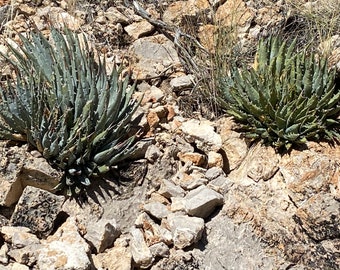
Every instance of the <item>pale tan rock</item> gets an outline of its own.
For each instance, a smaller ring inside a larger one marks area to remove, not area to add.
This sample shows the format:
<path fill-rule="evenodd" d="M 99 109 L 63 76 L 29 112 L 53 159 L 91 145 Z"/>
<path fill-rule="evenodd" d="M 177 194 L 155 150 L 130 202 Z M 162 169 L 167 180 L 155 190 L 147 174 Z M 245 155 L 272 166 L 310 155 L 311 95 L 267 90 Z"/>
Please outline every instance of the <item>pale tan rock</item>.
<path fill-rule="evenodd" d="M 279 168 L 279 164 L 280 156 L 275 152 L 274 148 L 265 146 L 260 143 L 258 143 L 251 148 L 242 162 L 238 168 L 234 170 L 228 175 L 228 179 L 239 184 L 244 185 L 250 185 L 255 182 L 262 180 L 266 181 L 275 175 Z"/>
<path fill-rule="evenodd" d="M 187 247 L 200 240 L 201 239 L 204 227 L 204 219 L 196 217 L 191 217 L 181 214 L 170 214 L 167 219 L 168 224 L 173 236 L 174 246 L 180 249 Z"/>
<path fill-rule="evenodd" d="M 9 250 L 9 247 L 7 243 L 6 242 L 1 246 L 0 251 L 0 263 L 4 265 L 7 265 L 9 261 L 9 258 L 7 254 Z"/>
<path fill-rule="evenodd" d="M 16 262 L 27 266 L 31 266 L 35 264 L 40 250 L 42 246 L 39 244 L 31 244 L 33 245 L 22 247 L 24 248 L 13 249 L 9 250 L 8 255 L 9 256 L 15 260 Z"/>
<path fill-rule="evenodd" d="M 213 151 L 218 151 L 222 146 L 222 140 L 220 135 L 215 132 L 215 129 L 211 122 L 207 121 L 201 121 L 192 119 L 187 121 L 183 122 L 180 128 L 185 137 L 189 143 L 196 143 L 197 147 L 202 150 L 206 152 Z"/>
<path fill-rule="evenodd" d="M 18 178 L 21 182 L 23 186 L 31 186 L 39 188 L 50 191 L 52 191 L 60 181 L 63 173 L 50 166 L 46 159 L 41 157 L 39 158 L 35 158 L 32 156 L 28 156 L 24 163 L 22 168 L 22 172 Z"/>
<path fill-rule="evenodd" d="M 11 266 L 11 270 L 27 270 L 31 269 L 27 266 L 26 265 L 15 262 L 15 264 L 14 262 Z"/>
<path fill-rule="evenodd" d="M 92 256 L 94 264 L 97 270 L 98 269 L 122 270 L 131 270 L 133 269 L 132 264 L 132 256 L 130 251 L 129 248 L 125 247 L 119 247 L 114 247 L 109 249 L 102 253 Z"/>
<path fill-rule="evenodd" d="M 1 229 L 1 233 L 6 241 L 10 243 L 11 243 L 12 247 L 17 248 L 22 248 L 28 246 L 40 244 L 40 240 L 33 234 L 29 232 L 31 232 L 29 228 L 23 227 L 18 226 L 18 227 L 7 226 L 3 226 Z"/>
<path fill-rule="evenodd" d="M 82 21 L 74 17 L 61 8 L 59 7 L 55 7 L 47 6 L 45 7 L 37 10 L 37 12 L 35 16 L 38 20 L 43 17 L 49 18 L 49 22 L 55 27 L 57 28 L 61 28 L 65 26 L 69 28 L 71 30 L 77 30 L 81 27 Z"/>
<path fill-rule="evenodd" d="M 153 32 L 155 27 L 148 22 L 149 21 L 143 20 L 139 22 L 135 22 L 131 24 L 130 24 L 123 29 L 128 33 L 129 37 L 130 36 L 135 40 L 142 37 L 147 35 Z"/>
<path fill-rule="evenodd" d="M 43 247 L 40 251 L 37 260 L 37 266 L 41 269 L 54 269 L 77 270 L 87 270 L 91 268 L 91 263 L 88 255 L 90 252 L 89 246 L 79 233 L 77 222 L 75 219 L 70 217 L 56 232 L 54 235 L 50 236 L 45 240 L 41 241 Z"/>
<path fill-rule="evenodd" d="M 164 12 L 162 18 L 166 23 L 180 25 L 184 22 L 183 21 L 184 16 L 194 16 L 198 14 L 199 12 L 207 9 L 211 7 L 208 0 L 189 0 L 187 1 L 176 1 L 170 4 Z"/>
<path fill-rule="evenodd" d="M 115 7 L 109 7 L 105 12 L 104 14 L 108 21 L 113 24 L 121 23 L 126 25 L 129 24 L 130 20 L 126 15 L 121 12 Z"/>
<path fill-rule="evenodd" d="M 161 242 L 153 244 L 149 247 L 151 252 L 154 257 L 168 257 L 170 253 L 170 251 L 169 247 L 165 243 Z"/>
<path fill-rule="evenodd" d="M 338 153 L 332 151 L 331 153 L 323 153 L 328 147 L 321 150 L 322 152 L 312 150 L 307 150 L 302 152 L 293 150 L 291 154 L 283 157 L 280 163 L 280 171 L 287 184 L 290 196 L 296 205 L 299 206 L 314 195 L 327 190 L 333 193 L 336 197 L 339 192 L 339 172 L 336 159 L 335 161 L 329 156 L 337 157 Z"/>
<path fill-rule="evenodd" d="M 165 218 L 169 213 L 167 206 L 159 202 L 149 202 L 143 205 L 143 210 L 152 216 L 160 220 L 163 218 Z"/>
<path fill-rule="evenodd" d="M 182 75 L 184 76 L 179 76 L 174 78 L 170 81 L 170 85 L 174 91 L 178 91 L 192 87 L 194 83 L 194 79 L 193 75 Z"/>
<path fill-rule="evenodd" d="M 216 207 L 223 204 L 223 196 L 217 192 L 204 186 L 200 186 L 195 189 L 190 191 L 184 198 L 185 211 L 190 215 L 193 216 L 204 218 L 208 217 L 214 211 Z"/>
<path fill-rule="evenodd" d="M 226 155 L 227 162 L 226 166 L 228 171 L 231 171 L 239 167 L 242 162 L 245 158 L 248 152 L 248 147 L 244 139 L 240 138 L 240 133 L 233 131 L 235 124 L 233 120 L 229 117 L 224 117 L 219 120 L 217 124 L 218 132 L 221 136 L 222 140 L 222 148 Z"/>
<path fill-rule="evenodd" d="M 139 267 L 143 269 L 150 267 L 153 261 L 153 257 L 149 248 L 146 243 L 142 232 L 141 229 L 136 228 L 132 228 L 130 231 L 131 236 L 130 247 L 131 252 L 134 263 Z"/>
<path fill-rule="evenodd" d="M 225 3 L 218 8 L 215 15 L 216 17 L 217 24 L 223 26 L 227 27 L 236 26 L 240 26 L 244 27 L 247 23 L 248 25 L 252 19 L 253 19 L 254 15 L 253 11 L 248 8 L 243 0 L 227 0 Z"/>
<path fill-rule="evenodd" d="M 207 156 L 208 156 L 207 162 L 208 168 L 217 167 L 222 168 L 224 167 L 223 160 L 223 156 L 219 153 L 217 153 L 213 151 L 209 151 Z"/>
<path fill-rule="evenodd" d="M 134 79 L 145 79 L 155 77 L 162 75 L 168 75 L 172 74 L 176 70 L 181 70 L 181 63 L 176 50 L 172 42 L 167 39 L 164 35 L 156 35 L 154 36 L 141 38 L 137 40 L 130 46 L 129 50 L 131 57 L 131 63 L 133 72 L 132 77 Z"/>
<path fill-rule="evenodd" d="M 205 156 L 201 154 L 196 152 L 192 153 L 193 152 L 188 152 L 184 153 L 180 152 L 177 155 L 178 159 L 185 163 L 187 162 L 191 162 L 194 165 L 198 166 L 202 166 L 206 161 L 206 160 Z"/>
<path fill-rule="evenodd" d="M 179 186 L 177 186 L 172 182 L 168 180 L 163 179 L 161 185 L 160 189 L 158 190 L 159 194 L 160 194 L 167 198 L 176 197 L 183 197 L 185 193 L 185 191 Z"/>
<path fill-rule="evenodd" d="M 201 26 L 200 25 L 198 32 L 198 36 L 201 44 L 205 49 L 211 53 L 215 53 L 216 39 L 217 38 L 216 33 L 218 31 L 218 27 L 215 25 L 209 24 L 205 24 Z"/>
<path fill-rule="evenodd" d="M 295 218 L 298 222 L 308 234 L 309 236 L 318 241 L 326 240 L 331 239 L 336 239 L 340 234 L 340 202 L 334 199 L 331 194 L 322 192 L 314 195 L 308 199 L 308 200 L 301 204 L 296 213 Z"/>
<path fill-rule="evenodd" d="M 90 222 L 86 224 L 86 234 L 84 237 L 95 249 L 97 253 L 101 253 L 107 248 L 113 245 L 114 240 L 119 236 L 120 232 L 116 220 L 112 219 L 101 219 L 98 221 L 94 222 Z"/>
<path fill-rule="evenodd" d="M 175 182 L 184 189 L 186 190 L 190 190 L 195 188 L 199 186 L 207 184 L 208 181 L 207 180 L 204 176 L 204 175 L 198 172 L 193 171 L 192 173 L 188 174 L 189 173 L 179 171 L 176 175 L 176 179 L 175 177 L 174 181 Z"/>
<path fill-rule="evenodd" d="M 146 243 L 149 247 L 154 244 L 156 243 L 163 242 L 169 245 L 173 244 L 172 243 L 172 237 L 171 233 L 168 229 L 163 227 L 159 225 L 146 213 L 141 213 L 138 217 L 135 222 L 135 226 L 142 229 L 144 237 Z M 167 216 L 171 213 L 169 212 Z"/>

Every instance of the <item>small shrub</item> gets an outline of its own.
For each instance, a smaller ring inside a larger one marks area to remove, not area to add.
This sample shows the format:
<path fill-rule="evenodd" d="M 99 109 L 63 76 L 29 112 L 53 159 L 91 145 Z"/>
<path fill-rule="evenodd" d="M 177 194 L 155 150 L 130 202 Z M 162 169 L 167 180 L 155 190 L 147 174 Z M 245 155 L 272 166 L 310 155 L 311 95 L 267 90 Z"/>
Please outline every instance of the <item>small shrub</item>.
<path fill-rule="evenodd" d="M 254 67 L 249 69 L 233 67 L 229 76 L 221 79 L 221 104 L 228 114 L 234 117 L 241 125 L 241 129 L 247 138 L 261 139 L 279 149 L 283 147 L 288 150 L 295 144 L 302 144 L 309 140 L 317 140 L 321 139 L 332 140 L 339 138 L 339 120 L 337 119 L 340 109 L 339 105 L 340 93 L 335 87 L 335 71 L 327 69 L 327 62 L 325 58 L 316 58 L 314 54 L 309 55 L 305 52 L 296 53 L 294 42 L 289 46 L 279 38 L 273 37 L 266 40 L 260 41 L 257 52 Z"/>
<path fill-rule="evenodd" d="M 129 77 L 122 78 L 121 68 L 114 68 L 111 74 L 107 75 L 105 60 L 96 59 L 85 38 L 80 39 L 77 35 L 67 30 L 62 32 L 52 28 L 50 42 L 40 32 L 31 34 L 28 38 L 21 36 L 21 40 L 23 44 L 21 49 L 9 45 L 12 56 L 4 56 L 15 69 L 14 81 L 7 81 L 4 86 L 0 88 L 0 115 L 2 119 L 0 123 L 0 135 L 2 139 L 16 140 L 23 139 L 40 151 L 45 158 L 65 172 L 61 182 L 55 189 L 66 189 L 68 194 L 78 194 L 86 187 L 90 185 L 92 177 L 110 170 L 111 166 L 129 157 L 135 140 L 135 134 L 129 135 L 131 118 L 139 103 L 131 99 L 135 86 L 129 87 Z"/>

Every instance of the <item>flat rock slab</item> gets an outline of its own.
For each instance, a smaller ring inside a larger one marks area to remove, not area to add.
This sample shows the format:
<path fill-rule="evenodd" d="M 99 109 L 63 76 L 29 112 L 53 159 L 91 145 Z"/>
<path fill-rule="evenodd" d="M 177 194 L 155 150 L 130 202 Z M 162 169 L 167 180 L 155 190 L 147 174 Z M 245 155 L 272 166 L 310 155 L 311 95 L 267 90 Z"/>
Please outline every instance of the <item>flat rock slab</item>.
<path fill-rule="evenodd" d="M 35 187 L 27 186 L 24 190 L 22 195 L 19 200 L 16 206 L 13 214 L 10 221 L 10 226 L 21 226 L 29 228 L 34 233 L 39 237 L 46 237 L 52 232 L 55 220 L 60 211 L 61 211 L 62 205 L 65 199 L 63 196 L 58 196 L 53 194 L 49 192 Z"/>
<path fill-rule="evenodd" d="M 184 201 L 185 211 L 190 215 L 198 217 L 205 218 L 212 214 L 212 213 L 216 207 L 223 204 L 223 196 L 219 193 L 205 186 L 201 186 L 191 191 L 185 196 Z"/>

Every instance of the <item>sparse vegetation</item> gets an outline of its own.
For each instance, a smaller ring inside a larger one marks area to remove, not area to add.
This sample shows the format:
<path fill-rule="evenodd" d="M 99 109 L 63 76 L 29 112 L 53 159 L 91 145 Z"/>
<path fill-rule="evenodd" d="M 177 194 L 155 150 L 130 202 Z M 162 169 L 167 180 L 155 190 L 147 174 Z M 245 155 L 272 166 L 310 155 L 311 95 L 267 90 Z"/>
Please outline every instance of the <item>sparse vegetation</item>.
<path fill-rule="evenodd" d="M 259 43 L 257 54 L 253 68 L 248 69 L 244 67 L 240 69 L 235 66 L 231 69 L 231 76 L 221 77 L 221 104 L 229 115 L 233 116 L 241 125 L 241 129 L 247 138 L 256 139 L 261 139 L 279 149 L 283 147 L 288 150 L 295 144 L 300 144 L 312 139 L 318 140 L 322 139 L 333 140 L 339 138 L 339 124 L 338 115 L 340 110 L 339 106 L 340 92 L 335 89 L 335 70 L 328 70 L 326 57 L 316 59 L 315 54 L 309 54 L 304 51 L 296 53 L 294 42 L 288 46 L 277 37 L 273 37 Z"/>
<path fill-rule="evenodd" d="M 122 77 L 122 68 L 114 68 L 111 74 L 107 75 L 105 60 L 96 59 L 85 37 L 80 38 L 75 34 L 66 29 L 64 33 L 52 28 L 51 33 L 52 40 L 48 40 L 39 32 L 31 34 L 28 39 L 21 35 L 23 45 L 21 49 L 8 44 L 11 52 L 10 56 L 4 56 L 14 69 L 13 79 L 0 88 L 1 101 L 0 106 L 0 114 L 2 118 L 0 133 L 1 139 L 24 140 L 40 151 L 45 158 L 65 172 L 62 181 L 55 189 L 66 189 L 68 195 L 80 193 L 83 189 L 90 185 L 92 177 L 109 171 L 112 166 L 129 157 L 135 138 L 135 134 L 129 134 L 132 115 L 138 106 L 138 102 L 131 99 L 135 86 L 129 86 L 129 76 Z"/>

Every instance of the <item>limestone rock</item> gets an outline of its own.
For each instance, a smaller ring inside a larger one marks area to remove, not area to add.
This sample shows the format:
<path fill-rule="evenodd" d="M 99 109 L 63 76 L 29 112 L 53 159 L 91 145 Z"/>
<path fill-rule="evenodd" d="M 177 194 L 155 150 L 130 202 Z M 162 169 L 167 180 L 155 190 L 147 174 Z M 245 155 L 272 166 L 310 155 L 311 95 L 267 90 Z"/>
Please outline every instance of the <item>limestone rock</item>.
<path fill-rule="evenodd" d="M 147 149 L 145 153 L 145 157 L 149 162 L 154 163 L 161 155 L 162 157 L 162 152 L 156 145 L 152 144 Z"/>
<path fill-rule="evenodd" d="M 174 91 L 179 91 L 184 89 L 189 88 L 193 86 L 194 79 L 192 75 L 185 75 L 177 77 L 173 78 L 170 82 L 170 85 Z"/>
<path fill-rule="evenodd" d="M 15 262 L 15 264 L 14 262 L 11 266 L 11 270 L 27 270 L 31 269 L 27 266 L 26 265 Z"/>
<path fill-rule="evenodd" d="M 116 246 L 107 250 L 104 253 L 100 253 L 94 256 L 93 257 L 94 266 L 98 269 L 122 270 L 132 270 L 132 256 L 130 251 L 129 248 L 120 246 Z"/>
<path fill-rule="evenodd" d="M 263 146 L 261 143 L 259 143 L 251 148 L 239 167 L 233 171 L 228 175 L 228 179 L 239 184 L 246 185 L 250 185 L 255 182 L 257 182 L 261 180 L 265 181 L 270 179 L 276 174 L 279 169 L 279 163 L 280 157 L 275 151 L 272 147 Z"/>
<path fill-rule="evenodd" d="M 71 15 L 61 8 L 59 7 L 55 7 L 47 6 L 45 7 L 37 10 L 37 12 L 35 16 L 34 17 L 36 22 L 39 22 L 41 18 L 46 17 L 48 17 L 51 24 L 52 25 L 57 28 L 68 27 L 69 29 L 74 31 L 79 29 L 81 25 L 83 22 L 80 20 Z"/>
<path fill-rule="evenodd" d="M 135 226 L 142 229 L 143 230 L 144 238 L 146 243 L 150 248 L 150 246 L 160 242 L 170 245 L 172 244 L 172 236 L 170 231 L 166 228 L 156 223 L 150 216 L 145 213 L 143 213 L 136 219 Z"/>
<path fill-rule="evenodd" d="M 31 186 L 27 186 L 24 190 L 22 195 L 19 201 L 11 218 L 10 223 L 13 226 L 24 226 L 30 228 L 32 232 L 36 234 L 40 237 L 45 237 L 49 235 L 53 230 L 54 222 L 57 216 L 60 211 L 65 198 L 62 196 L 57 196 L 47 191 L 42 190 Z"/>
<path fill-rule="evenodd" d="M 139 22 L 135 22 L 131 24 L 130 24 L 123 29 L 135 40 L 139 38 L 147 35 L 154 31 L 154 26 L 149 23 L 148 21 L 144 20 L 143 20 Z"/>
<path fill-rule="evenodd" d="M 150 267 L 153 261 L 153 257 L 150 250 L 145 241 L 144 238 L 143 234 L 141 230 L 137 228 L 132 228 L 130 231 L 131 237 L 130 246 L 133 260 L 137 266 L 143 269 Z"/>
<path fill-rule="evenodd" d="M 124 14 L 115 7 L 109 7 L 105 12 L 104 14 L 106 18 L 110 23 L 115 24 L 120 23 L 125 25 L 129 24 L 130 19 Z"/>
<path fill-rule="evenodd" d="M 154 244 L 149 247 L 150 250 L 152 254 L 155 258 L 158 257 L 168 257 L 170 253 L 170 249 L 169 248 L 165 243 L 161 242 Z"/>
<path fill-rule="evenodd" d="M 294 218 L 303 228 L 310 237 L 318 241 L 340 238 L 340 202 L 336 201 L 331 194 L 327 193 L 318 193 L 313 196 L 301 205 L 298 209 L 294 217 Z"/>
<path fill-rule="evenodd" d="M 211 150 L 217 152 L 222 146 L 222 140 L 220 135 L 216 133 L 212 124 L 207 121 L 201 121 L 192 119 L 187 121 L 183 122 L 181 126 L 181 130 L 185 136 L 189 143 L 196 143 L 197 147 L 205 152 L 209 152 Z"/>
<path fill-rule="evenodd" d="M 223 171 L 220 167 L 213 167 L 211 168 L 210 168 L 206 171 L 205 176 L 205 177 L 210 181 L 217 178 L 218 177 L 222 175 L 224 176 L 225 175 Z"/>
<path fill-rule="evenodd" d="M 143 94 L 143 98 L 141 104 L 144 105 L 149 102 L 154 103 L 162 102 L 164 100 L 165 96 L 163 91 L 159 88 L 154 85 L 152 85 L 150 86 L 147 82 L 143 81 L 142 83 L 137 86 L 138 90 L 142 92 Z"/>
<path fill-rule="evenodd" d="M 187 1 L 176 1 L 170 4 L 164 12 L 163 15 L 162 19 L 167 23 L 171 25 L 176 24 L 174 25 L 180 26 L 185 23 L 185 17 L 194 17 L 201 12 L 208 9 L 210 5 L 208 0 L 191 0 Z"/>
<path fill-rule="evenodd" d="M 7 243 L 11 243 L 11 246 L 15 248 L 22 248 L 28 246 L 35 245 L 40 243 L 40 240 L 33 234 L 32 234 L 30 229 L 25 227 L 17 226 L 18 227 L 7 226 L 3 226 L 1 229 L 1 234 Z"/>
<path fill-rule="evenodd" d="M 188 214 L 194 216 L 204 218 L 208 217 L 214 210 L 218 206 L 223 204 L 223 196 L 217 192 L 204 186 L 201 186 L 191 191 L 185 196 L 184 201 L 185 209 Z"/>
<path fill-rule="evenodd" d="M 172 74 L 172 69 L 177 69 L 181 66 L 179 58 L 173 44 L 166 37 L 162 35 L 155 35 L 157 36 L 147 37 L 141 38 L 135 41 L 130 48 L 130 52 L 132 60 L 133 69 L 133 79 L 144 79 L 150 77 L 156 77 L 160 75 Z"/>
<path fill-rule="evenodd" d="M 32 156 L 30 154 L 23 165 L 20 175 L 18 177 L 24 187 L 27 186 L 31 186 L 50 191 L 52 191 L 54 187 L 58 184 L 62 176 L 62 173 L 51 167 L 49 163 L 43 157 L 35 158 Z"/>
<path fill-rule="evenodd" d="M 84 237 L 95 249 L 96 253 L 101 253 L 107 248 L 113 245 L 114 240 L 119 236 L 120 232 L 120 230 L 118 229 L 116 221 L 114 219 L 110 220 L 106 219 L 100 219 L 99 221 L 95 222 L 89 222 L 86 226 L 86 234 Z"/>
<path fill-rule="evenodd" d="M 226 157 L 226 164 L 224 164 L 228 172 L 238 168 L 248 154 L 248 147 L 244 139 L 240 138 L 240 133 L 233 131 L 235 124 L 230 117 L 222 117 L 217 124 L 218 129 L 217 130 L 221 136 L 222 140 L 222 148 L 225 153 Z"/>
<path fill-rule="evenodd" d="M 225 168 L 224 167 L 223 156 L 219 153 L 217 153 L 213 151 L 209 151 L 207 155 L 207 164 L 208 168 L 215 167 Z"/>
<path fill-rule="evenodd" d="M 146 212 L 159 220 L 166 217 L 169 213 L 169 211 L 167 208 L 167 206 L 159 202 L 151 202 L 144 204 L 143 208 L 145 212 Z"/>
<path fill-rule="evenodd" d="M 176 174 L 173 180 L 173 181 L 184 189 L 187 190 L 191 190 L 199 186 L 207 184 L 208 180 L 206 179 L 202 173 L 195 171 L 191 171 L 193 172 L 189 173 L 181 170 L 184 170 L 182 169 Z"/>
<path fill-rule="evenodd" d="M 160 194 L 167 198 L 176 197 L 183 197 L 185 193 L 185 192 L 181 187 L 176 185 L 172 182 L 168 180 L 163 179 L 161 185 L 160 189 L 158 190 L 159 194 Z"/>
<path fill-rule="evenodd" d="M 0 177 L 0 183 L 1 187 L 0 192 L 0 205 L 9 207 L 18 201 L 22 193 L 23 189 L 21 181 L 18 177 L 26 157 L 27 147 L 9 146 L 3 140 L 0 144 L 0 169 L 2 173 Z"/>
<path fill-rule="evenodd" d="M 187 162 L 191 162 L 194 165 L 198 166 L 202 166 L 206 163 L 206 159 L 204 155 L 201 154 L 196 152 L 192 153 L 193 152 L 187 152 L 185 153 L 179 152 L 177 155 L 180 160 L 185 163 Z"/>
<path fill-rule="evenodd" d="M 40 244 L 34 244 L 30 246 L 24 246 L 26 247 L 16 249 L 12 249 L 8 252 L 8 256 L 15 260 L 16 262 L 27 266 L 31 266 L 35 264 L 36 263 L 38 254 L 40 250 L 41 246 Z"/>
<path fill-rule="evenodd" d="M 254 15 L 253 11 L 246 6 L 244 1 L 242 0 L 229 0 L 219 7 L 218 8 L 215 15 L 216 19 L 219 23 L 219 24 L 227 27 L 231 27 L 231 26 L 235 27 L 235 25 L 240 26 L 245 26 L 245 25 L 250 23 L 254 16 Z"/>
<path fill-rule="evenodd" d="M 89 246 L 79 233 L 78 228 L 77 221 L 73 218 L 68 218 L 64 224 L 58 229 L 54 235 L 50 236 L 45 240 L 41 241 L 43 245 L 39 253 L 37 261 L 37 267 L 40 269 L 52 269 L 75 270 L 87 270 L 91 268 L 91 264 L 90 260 L 88 256 L 90 250 Z"/>
<path fill-rule="evenodd" d="M 168 224 L 173 236 L 174 246 L 177 248 L 182 249 L 191 245 L 201 239 L 204 228 L 204 219 L 196 217 L 191 217 L 181 214 L 170 214 L 167 219 Z"/>
<path fill-rule="evenodd" d="M 9 250 L 9 247 L 7 243 L 5 243 L 1 246 L 0 251 L 0 265 L 2 264 L 7 265 L 9 261 L 9 258 L 7 254 Z"/>
<path fill-rule="evenodd" d="M 334 189 L 334 196 L 339 192 L 339 181 L 337 180 L 339 173 L 336 160 L 332 160 L 328 155 L 318 151 L 310 150 L 304 151 L 293 151 L 290 156 L 284 156 L 280 164 L 280 171 L 286 183 L 291 198 L 297 206 L 299 206 L 316 194 L 325 191 Z M 337 156 L 337 153 L 329 153 L 333 156 Z"/>

